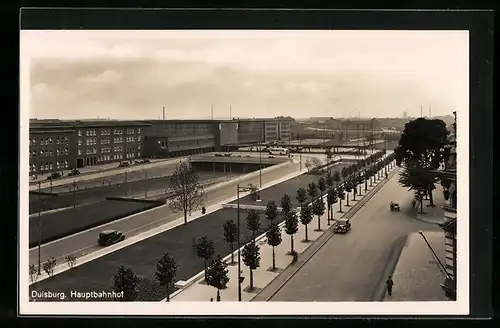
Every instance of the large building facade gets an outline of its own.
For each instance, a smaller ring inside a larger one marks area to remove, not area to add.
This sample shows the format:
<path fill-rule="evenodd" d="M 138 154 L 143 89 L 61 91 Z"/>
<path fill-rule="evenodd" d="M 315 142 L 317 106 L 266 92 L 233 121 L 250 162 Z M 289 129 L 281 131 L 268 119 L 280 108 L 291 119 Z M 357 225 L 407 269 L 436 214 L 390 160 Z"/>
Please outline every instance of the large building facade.
<path fill-rule="evenodd" d="M 449 137 L 449 144 L 445 146 L 445 164 L 443 169 L 436 171 L 437 175 L 441 181 L 442 186 L 445 199 L 444 212 L 444 220 L 440 225 L 444 232 L 445 236 L 445 266 L 446 276 L 444 281 L 441 285 L 446 295 L 452 300 L 456 300 L 456 284 L 457 262 L 457 225 L 457 191 L 456 170 L 457 166 L 456 141 L 456 118 L 453 127 L 453 131 Z"/>
<path fill-rule="evenodd" d="M 30 175 L 37 174 L 42 174 L 46 172 L 64 171 L 74 167 L 76 155 L 75 140 L 75 131 L 73 126 L 68 124 L 49 124 L 46 126 L 36 124 L 32 128 L 30 125 L 29 142 L 29 169 Z"/>
<path fill-rule="evenodd" d="M 60 120 L 31 120 L 29 136 L 30 174 L 42 174 L 122 161 L 132 161 L 139 158 L 174 158 L 209 152 L 229 150 L 244 144 L 266 143 L 280 141 L 289 141 L 291 137 L 291 121 L 284 119 L 233 119 L 231 120 L 149 120 L 143 121 L 91 120 L 64 121 Z"/>
<path fill-rule="evenodd" d="M 216 139 L 214 131 L 214 121 L 208 120 L 149 120 L 151 121 L 143 121 L 151 126 L 145 134 L 145 156 L 155 158 L 171 158 L 214 151 L 216 147 Z"/>
<path fill-rule="evenodd" d="M 123 121 L 86 121 L 32 120 L 30 124 L 29 139 L 29 157 L 30 174 L 42 174 L 108 163 L 135 159 L 143 157 L 141 151 L 143 130 L 148 129 L 149 125 L 141 122 Z"/>

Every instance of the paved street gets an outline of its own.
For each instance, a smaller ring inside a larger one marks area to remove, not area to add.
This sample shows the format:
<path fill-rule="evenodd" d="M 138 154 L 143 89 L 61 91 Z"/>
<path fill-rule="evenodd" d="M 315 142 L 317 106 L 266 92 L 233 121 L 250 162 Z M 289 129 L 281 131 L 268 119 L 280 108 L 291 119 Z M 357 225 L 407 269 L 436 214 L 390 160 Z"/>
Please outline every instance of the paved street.
<path fill-rule="evenodd" d="M 52 187 L 56 186 L 72 184 L 74 180 L 77 182 L 99 178 L 117 174 L 122 174 L 126 171 L 140 170 L 144 170 L 145 168 L 160 167 L 175 165 L 181 160 L 186 158 L 174 158 L 176 159 L 160 160 L 153 160 L 152 163 L 139 165 L 134 165 L 124 168 L 119 168 L 117 163 L 112 163 L 99 166 L 86 167 L 81 169 L 81 174 L 76 176 L 66 176 L 52 181 Z M 50 181 L 46 179 L 48 175 L 39 176 L 37 181 L 35 181 L 30 179 L 30 190 L 38 190 L 38 181 L 40 182 L 40 188 L 44 189 L 50 186 Z M 64 174 L 68 174 L 67 170 Z"/>
<path fill-rule="evenodd" d="M 116 173 L 110 172 L 109 175 L 105 175 L 96 178 L 83 180 L 76 182 L 76 186 L 78 190 L 92 188 L 114 185 L 135 181 L 170 176 L 175 170 L 178 163 L 165 164 L 167 165 L 149 167 L 151 166 L 137 165 L 133 167 L 133 168 L 120 173 Z M 72 184 L 65 184 L 63 185 L 53 186 L 50 192 L 50 185 L 45 187 L 40 191 L 58 193 L 63 193 L 72 191 L 74 187 Z"/>
<path fill-rule="evenodd" d="M 172 213 L 168 206 L 162 206 L 144 213 L 99 227 L 94 228 L 70 237 L 42 246 L 41 253 L 42 262 L 52 256 L 60 259 L 70 254 L 77 257 L 94 252 L 100 248 L 95 243 L 96 237 L 99 231 L 107 229 L 117 229 L 122 231 L 129 237 L 136 235 L 175 220 L 182 215 Z M 257 174 L 250 177 L 242 178 L 242 180 L 229 182 L 226 184 L 207 193 L 205 200 L 205 206 L 217 203 L 236 194 L 236 184 L 246 185 L 250 183 L 257 185 L 259 184 L 259 175 Z M 298 164 L 292 163 L 279 168 L 273 168 L 268 171 L 263 171 L 262 176 L 263 183 L 271 182 L 298 170 Z M 37 263 L 38 259 L 38 254 L 36 248 L 30 251 L 30 264 Z"/>
<path fill-rule="evenodd" d="M 392 251 L 396 247 L 402 248 L 402 241 L 406 234 L 420 230 L 438 230 L 439 226 L 416 220 L 410 217 L 408 211 L 412 211 L 411 206 L 412 192 L 406 190 L 397 184 L 398 176 L 396 175 L 351 219 L 352 229 L 348 234 L 337 236 L 331 239 L 288 281 L 286 285 L 273 296 L 271 301 L 369 301 L 378 297 L 379 285 L 385 283 L 385 277 L 393 271 L 398 253 Z M 391 200 L 400 203 L 401 212 L 390 212 L 388 207 Z M 270 290 L 279 288 L 270 284 Z"/>
<path fill-rule="evenodd" d="M 36 246 L 39 240 L 39 226 L 41 229 L 41 236 L 42 244 L 88 229 L 91 226 L 96 226 L 136 213 L 152 208 L 160 204 L 113 200 L 103 200 L 98 202 L 90 203 L 80 206 L 59 211 L 52 212 L 47 214 L 30 218 L 29 231 L 29 239 L 30 247 Z"/>
<path fill-rule="evenodd" d="M 63 207 L 67 207 L 75 205 L 79 205 L 91 202 L 100 201 L 107 197 L 125 197 L 140 194 L 144 194 L 146 190 L 152 192 L 162 189 L 165 190 L 170 185 L 170 175 L 162 178 L 144 180 L 129 182 L 125 184 L 118 184 L 96 188 L 82 189 L 76 192 L 60 194 L 56 197 L 52 196 L 45 196 L 45 198 L 38 199 L 38 195 L 30 195 L 29 211 L 31 215 L 39 211 L 47 211 Z M 199 172 L 200 181 L 204 181 L 211 180 L 225 176 L 229 177 L 231 175 L 221 172 Z"/>

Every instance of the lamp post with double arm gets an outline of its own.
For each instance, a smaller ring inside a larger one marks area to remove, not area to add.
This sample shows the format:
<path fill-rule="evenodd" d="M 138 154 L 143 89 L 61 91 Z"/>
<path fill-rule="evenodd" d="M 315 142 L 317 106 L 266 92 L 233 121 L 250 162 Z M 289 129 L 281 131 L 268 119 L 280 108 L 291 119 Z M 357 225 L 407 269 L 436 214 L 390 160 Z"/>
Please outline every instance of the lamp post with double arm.
<path fill-rule="evenodd" d="M 247 186 L 240 186 L 238 183 L 237 188 L 237 246 L 238 252 L 237 256 L 238 260 L 238 301 L 242 302 L 241 301 L 241 284 L 243 283 L 244 277 L 241 276 L 242 271 L 241 268 L 241 254 L 240 247 L 241 249 L 240 228 L 240 192 L 244 192 L 253 191 L 255 190 L 254 186 L 250 184 Z M 256 200 L 260 202 L 260 197 Z"/>

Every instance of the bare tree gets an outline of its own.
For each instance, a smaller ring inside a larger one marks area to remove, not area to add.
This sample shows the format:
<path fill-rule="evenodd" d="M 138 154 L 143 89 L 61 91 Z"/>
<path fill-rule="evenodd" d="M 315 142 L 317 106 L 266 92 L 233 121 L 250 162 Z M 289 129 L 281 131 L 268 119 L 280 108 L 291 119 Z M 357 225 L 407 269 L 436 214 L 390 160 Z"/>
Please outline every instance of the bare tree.
<path fill-rule="evenodd" d="M 171 177 L 170 182 L 170 191 L 172 195 L 169 204 L 171 210 L 176 213 L 184 213 L 184 221 L 187 225 L 187 214 L 193 210 L 197 210 L 203 204 L 205 193 L 203 188 L 199 182 L 199 177 L 190 165 L 183 161 L 177 168 Z"/>

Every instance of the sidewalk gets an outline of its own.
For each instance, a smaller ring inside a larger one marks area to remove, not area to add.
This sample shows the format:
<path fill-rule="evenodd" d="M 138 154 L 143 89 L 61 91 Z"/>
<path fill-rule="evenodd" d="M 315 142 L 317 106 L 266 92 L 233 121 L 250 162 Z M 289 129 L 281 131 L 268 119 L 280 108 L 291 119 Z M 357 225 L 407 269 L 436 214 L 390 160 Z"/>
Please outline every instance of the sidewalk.
<path fill-rule="evenodd" d="M 392 277 L 394 285 L 391 297 L 385 294 L 384 301 L 389 302 L 419 301 L 449 301 L 440 285 L 444 280 L 444 275 L 441 271 L 438 261 L 434 258 L 433 254 L 419 233 L 413 233 L 408 236 L 406 244 L 403 249 L 393 274 Z M 432 247 L 443 264 L 445 259 L 444 232 L 428 232 L 424 231 L 423 233 L 429 243 Z"/>
<path fill-rule="evenodd" d="M 249 290 L 249 269 L 241 262 L 242 275 L 245 279 L 242 285 L 242 301 L 251 301 L 260 291 L 274 280 L 285 268 L 291 264 L 292 258 L 290 255 L 286 255 L 291 249 L 291 237 L 285 233 L 284 222 L 280 224 L 282 232 L 282 242 L 279 246 L 275 247 L 275 258 L 277 271 L 270 271 L 272 264 L 272 247 L 267 244 L 267 239 L 264 234 L 256 238 L 256 242 L 259 246 L 260 250 L 260 267 L 253 272 L 254 288 L 253 292 Z M 211 298 L 216 299 L 217 290 L 207 285 L 203 282 L 205 273 L 201 272 L 186 282 L 182 280 L 176 284 L 180 287 L 185 286 L 174 293 L 170 296 L 171 301 L 209 301 Z M 332 234 L 333 230 L 328 230 L 327 220 L 328 216 L 325 210 L 325 214 L 320 218 L 320 224 L 322 231 L 316 231 L 318 224 L 317 216 L 314 216 L 312 221 L 308 226 L 308 236 L 309 242 L 303 242 L 305 235 L 305 227 L 299 222 L 299 227 L 298 231 L 294 236 L 294 250 L 300 255 L 325 233 Z M 221 301 L 238 301 L 238 273 L 237 264 L 228 266 L 230 280 L 227 285 L 227 289 L 220 291 Z M 343 200 L 342 208 L 344 213 L 338 213 L 339 207 L 339 202 L 333 207 L 334 219 L 338 219 L 344 216 L 349 209 L 363 198 L 380 183 L 383 179 L 379 179 L 372 187 L 368 186 L 368 192 L 364 193 L 364 187 L 362 195 L 356 195 L 356 201 L 349 200 L 350 207 L 346 207 L 346 202 Z M 243 211 L 242 220 L 243 224 L 246 224 L 246 213 Z M 266 219 L 261 216 L 261 225 L 267 225 Z M 223 259 L 229 264 L 231 256 L 230 254 Z M 237 250 L 234 254 L 237 262 Z"/>

